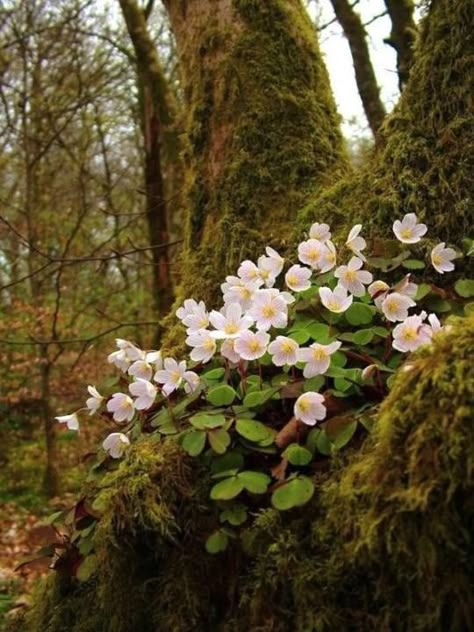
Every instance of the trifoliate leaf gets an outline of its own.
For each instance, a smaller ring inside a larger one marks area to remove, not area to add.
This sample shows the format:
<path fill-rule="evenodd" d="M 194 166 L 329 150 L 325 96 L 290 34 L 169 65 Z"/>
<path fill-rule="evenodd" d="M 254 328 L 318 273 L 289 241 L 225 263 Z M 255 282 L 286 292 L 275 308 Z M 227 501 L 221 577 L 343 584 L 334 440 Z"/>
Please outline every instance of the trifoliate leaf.
<path fill-rule="evenodd" d="M 198 456 L 203 451 L 206 441 L 206 432 L 203 430 L 192 430 L 185 435 L 182 441 L 182 446 L 185 451 L 191 456 Z"/>
<path fill-rule="evenodd" d="M 257 494 L 261 494 L 265 493 L 272 479 L 267 475 L 263 473 L 254 471 L 244 471 L 237 474 L 237 479 L 242 483 L 246 490 L 252 493 Z"/>
<path fill-rule="evenodd" d="M 289 445 L 283 453 L 282 456 L 286 458 L 292 465 L 299 466 L 304 466 L 310 463 L 312 459 L 312 453 L 306 448 L 295 443 Z"/>
<path fill-rule="evenodd" d="M 273 506 L 278 510 L 283 511 L 303 505 L 309 501 L 313 495 L 314 491 L 314 484 L 309 478 L 301 476 L 293 479 L 277 488 L 273 493 L 271 501 Z"/>
<path fill-rule="evenodd" d="M 190 418 L 190 423 L 196 428 L 201 430 L 217 428 L 223 426 L 225 423 L 225 416 L 221 414 L 198 413 Z"/>
<path fill-rule="evenodd" d="M 469 298 L 474 296 L 474 279 L 459 279 L 455 284 L 455 289 L 458 295 L 464 298 Z"/>
<path fill-rule="evenodd" d="M 211 499 L 216 500 L 229 500 L 236 497 L 244 488 L 242 481 L 238 480 L 237 477 L 233 477 L 220 481 L 212 487 L 210 495 Z"/>
<path fill-rule="evenodd" d="M 236 420 L 236 431 L 247 440 L 258 443 L 259 442 L 264 441 L 269 438 L 272 434 L 269 428 L 259 421 L 252 419 L 241 418 Z"/>
<path fill-rule="evenodd" d="M 231 405 L 237 395 L 234 389 L 230 386 L 226 384 L 222 384 L 214 387 L 210 389 L 207 395 L 207 399 L 212 405 L 217 406 L 226 406 Z"/>
<path fill-rule="evenodd" d="M 374 309 L 370 306 L 366 305 L 362 303 L 356 302 L 351 305 L 345 313 L 345 317 L 348 323 L 354 326 L 370 324 L 372 322 L 374 314 Z"/>
<path fill-rule="evenodd" d="M 208 436 L 209 442 L 211 446 L 215 453 L 220 454 L 224 454 L 229 446 L 231 442 L 231 438 L 228 432 L 224 428 L 219 428 L 208 432 Z"/>

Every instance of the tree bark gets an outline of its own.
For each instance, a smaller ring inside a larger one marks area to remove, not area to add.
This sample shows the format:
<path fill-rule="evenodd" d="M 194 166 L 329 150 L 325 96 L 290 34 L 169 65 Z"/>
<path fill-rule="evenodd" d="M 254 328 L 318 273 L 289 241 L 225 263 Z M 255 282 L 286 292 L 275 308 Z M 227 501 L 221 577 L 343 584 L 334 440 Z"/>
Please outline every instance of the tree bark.
<path fill-rule="evenodd" d="M 357 86 L 369 126 L 376 141 L 380 140 L 379 131 L 386 115 L 385 108 L 380 97 L 380 91 L 370 56 L 367 40 L 367 35 L 360 17 L 348 0 L 331 0 L 334 11 L 348 41 L 352 58 Z"/>
<path fill-rule="evenodd" d="M 332 182 L 346 169 L 345 153 L 327 72 L 317 45 L 311 23 L 299 0 L 183 0 L 164 0 L 175 36 L 184 79 L 187 110 L 187 140 L 184 153 L 186 173 L 186 208 L 187 216 L 180 282 L 177 293 L 177 305 L 188 297 L 205 300 L 211 307 L 217 303 L 218 289 L 226 274 L 235 273 L 238 264 L 247 257 L 253 258 L 269 243 L 279 246 L 287 242 L 290 227 L 297 211 L 315 191 Z M 176 341 L 175 331 L 170 328 L 166 340 L 168 348 Z"/>
<path fill-rule="evenodd" d="M 392 23 L 392 28 L 390 37 L 384 41 L 394 48 L 397 54 L 397 67 L 400 91 L 407 82 L 413 61 L 414 45 L 416 37 L 417 29 L 414 19 L 414 5 L 412 0 L 384 0 Z"/>
<path fill-rule="evenodd" d="M 153 264 L 153 292 L 157 313 L 166 314 L 170 309 L 173 298 L 173 290 L 168 249 L 158 247 L 169 242 L 169 236 L 166 197 L 162 171 L 162 152 L 164 127 L 170 125 L 172 120 L 171 109 L 168 103 L 168 92 L 166 82 L 156 48 L 147 29 L 147 10 L 141 9 L 135 0 L 119 0 L 130 38 L 134 47 L 142 134 L 144 142 L 144 176 L 146 203 L 146 213 Z"/>

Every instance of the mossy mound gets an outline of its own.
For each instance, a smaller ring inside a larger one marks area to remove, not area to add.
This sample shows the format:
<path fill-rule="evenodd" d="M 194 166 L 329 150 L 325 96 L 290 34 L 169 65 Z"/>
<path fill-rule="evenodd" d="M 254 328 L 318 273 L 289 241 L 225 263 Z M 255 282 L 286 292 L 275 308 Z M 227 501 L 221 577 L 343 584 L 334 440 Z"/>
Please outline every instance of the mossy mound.
<path fill-rule="evenodd" d="M 474 629 L 473 557 L 474 489 L 474 317 L 457 321 L 450 332 L 437 336 L 432 346 L 420 350 L 409 364 L 410 370 L 401 370 L 390 394 L 383 404 L 374 433 L 361 452 L 353 457 L 347 467 L 339 468 L 323 486 L 313 506 L 314 517 L 310 519 L 273 516 L 274 526 L 268 529 L 269 519 L 256 521 L 254 539 L 262 542 L 244 591 L 243 603 L 247 604 L 248 617 L 235 623 L 235 630 L 328 630 L 458 632 Z"/>
<path fill-rule="evenodd" d="M 204 542 L 216 518 L 208 498 L 210 481 L 172 441 L 157 443 L 151 436 L 136 443 L 124 461 L 102 481 L 100 502 L 105 509 L 95 539 L 98 569 L 86 583 L 52 577 L 16 629 L 26 632 L 98 632 L 218 630 L 241 631 L 303 632 L 318 631 L 463 632 L 474 628 L 472 526 L 474 522 L 473 481 L 474 447 L 474 316 L 453 321 L 452 330 L 436 335 L 433 344 L 420 350 L 399 373 L 389 396 L 384 402 L 374 431 L 360 452 L 352 451 L 335 461 L 330 471 L 315 476 L 317 492 L 310 504 L 287 513 L 263 508 L 250 526 L 226 553 L 213 556 L 205 552 Z"/>
<path fill-rule="evenodd" d="M 429 13 L 424 21 L 416 47 L 415 62 L 400 101 L 383 128 L 384 147 L 355 175 L 342 180 L 306 205 L 300 213 L 297 232 L 299 236 L 313 220 L 327 221 L 345 228 L 350 223 L 364 223 L 366 229 L 374 235 L 388 233 L 395 218 L 413 212 L 430 226 L 430 236 L 445 241 L 457 242 L 460 235 L 468 235 L 474 221 L 474 181 L 472 177 L 474 149 L 473 71 L 474 63 L 474 3 L 470 0 L 437 0 L 431 3 Z"/>

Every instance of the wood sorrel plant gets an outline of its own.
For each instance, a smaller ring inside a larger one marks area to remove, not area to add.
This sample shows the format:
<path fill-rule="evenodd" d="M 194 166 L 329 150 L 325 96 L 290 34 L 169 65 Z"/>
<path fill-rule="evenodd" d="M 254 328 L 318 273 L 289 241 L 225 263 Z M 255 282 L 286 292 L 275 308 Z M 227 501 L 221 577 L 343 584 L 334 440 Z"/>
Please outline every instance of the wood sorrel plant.
<path fill-rule="evenodd" d="M 96 473 L 114 466 L 115 460 L 124 457 L 131 443 L 144 433 L 173 437 L 190 456 L 199 459 L 209 468 L 212 481 L 209 493 L 217 508 L 215 530 L 207 534 L 206 549 L 211 553 L 220 552 L 250 521 L 249 507 L 269 505 L 282 511 L 305 505 L 314 493 L 313 470 L 356 437 L 370 431 L 378 406 L 390 388 L 392 375 L 408 353 L 429 342 L 443 328 L 437 314 L 462 314 L 473 310 L 474 280 L 460 278 L 450 290 L 412 280 L 412 271 L 425 269 L 425 262 L 413 256 L 411 248 L 420 242 L 428 229 L 412 213 L 393 223 L 394 238 L 383 242 L 384 257 L 370 257 L 359 225 L 355 226 L 337 252 L 327 224 L 312 224 L 308 239 L 299 244 L 296 261 L 286 260 L 269 246 L 257 262 L 242 261 L 236 276 L 228 276 L 222 286 L 224 307 L 209 312 L 205 304 L 190 297 L 176 312 L 186 330 L 190 356 L 186 361 L 162 356 L 161 351 L 143 351 L 129 341 L 117 340 L 117 348 L 107 359 L 121 371 L 128 391 L 103 395 L 91 385 L 85 409 L 115 425 L 114 431 L 106 437 L 93 467 Z M 455 269 L 454 260 L 463 254 L 441 243 L 431 249 L 430 264 L 440 275 Z M 85 532 L 78 527 L 73 538 L 85 561 L 92 550 L 93 523 L 101 517 L 91 511 Z M 79 427 L 78 412 L 56 418 L 76 431 Z M 466 256 L 473 255 L 472 240 L 465 240 Z"/>

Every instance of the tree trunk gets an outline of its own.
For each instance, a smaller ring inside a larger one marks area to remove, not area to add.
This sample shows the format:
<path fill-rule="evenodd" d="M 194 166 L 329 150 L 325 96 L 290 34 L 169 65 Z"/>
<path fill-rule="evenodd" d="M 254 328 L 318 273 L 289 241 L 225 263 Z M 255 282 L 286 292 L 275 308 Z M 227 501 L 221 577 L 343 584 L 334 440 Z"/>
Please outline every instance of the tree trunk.
<path fill-rule="evenodd" d="M 384 0 L 392 23 L 392 28 L 390 37 L 384 41 L 394 48 L 397 54 L 397 66 L 400 92 L 407 81 L 413 61 L 414 45 L 416 37 L 417 29 L 414 19 L 414 5 L 412 0 Z"/>
<path fill-rule="evenodd" d="M 219 286 L 226 274 L 234 273 L 241 260 L 258 255 L 265 244 L 284 245 L 297 211 L 315 191 L 334 181 L 346 167 L 345 154 L 336 111 L 325 66 L 315 40 L 313 28 L 299 0 L 211 0 L 164 0 L 175 36 L 183 74 L 188 112 L 185 158 L 187 188 L 185 241 L 177 299 L 179 305 L 187 296 L 205 300 L 210 305 L 216 305 Z M 170 328 L 165 344 L 171 348 L 181 334 Z"/>
<path fill-rule="evenodd" d="M 119 0 L 122 11 L 134 49 L 139 96 L 140 120 L 144 143 L 144 176 L 146 203 L 146 213 L 153 264 L 153 295 L 157 312 L 163 315 L 169 311 L 173 298 L 173 289 L 167 247 L 160 247 L 169 242 L 168 220 L 166 198 L 162 172 L 162 152 L 164 127 L 170 124 L 172 119 L 166 82 L 155 46 L 148 32 L 145 11 L 141 9 L 135 0 Z"/>
<path fill-rule="evenodd" d="M 349 224 L 364 222 L 366 232 L 390 234 L 394 219 L 412 211 L 430 226 L 430 238 L 455 242 L 472 231 L 474 196 L 473 164 L 474 148 L 474 121 L 472 65 L 474 50 L 474 1 L 463 0 L 453 3 L 449 0 L 434 0 L 421 28 L 410 78 L 393 113 L 387 119 L 383 127 L 384 147 L 357 175 L 342 180 L 334 187 L 312 201 L 299 217 L 298 227 L 300 232 L 312 221 L 323 218 L 345 232 Z"/>
<path fill-rule="evenodd" d="M 386 115 L 385 108 L 380 97 L 380 91 L 370 57 L 369 49 L 367 43 L 367 35 L 361 19 L 348 0 L 331 0 L 334 11 L 348 41 L 352 57 L 357 86 L 369 126 L 376 141 L 380 138 L 378 133 Z"/>
<path fill-rule="evenodd" d="M 40 373 L 41 379 L 40 384 L 41 414 L 44 432 L 46 449 L 46 463 L 43 481 L 43 490 L 48 497 L 54 497 L 58 492 L 57 451 L 56 424 L 50 405 L 50 382 L 51 364 L 49 360 L 47 346 L 40 346 Z"/>

